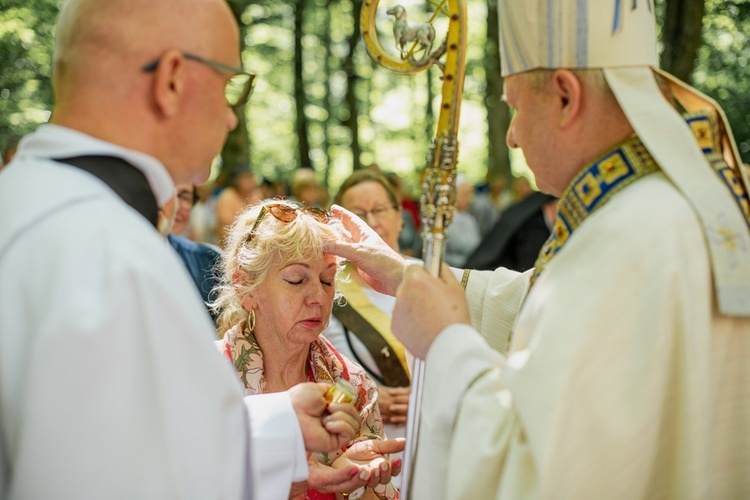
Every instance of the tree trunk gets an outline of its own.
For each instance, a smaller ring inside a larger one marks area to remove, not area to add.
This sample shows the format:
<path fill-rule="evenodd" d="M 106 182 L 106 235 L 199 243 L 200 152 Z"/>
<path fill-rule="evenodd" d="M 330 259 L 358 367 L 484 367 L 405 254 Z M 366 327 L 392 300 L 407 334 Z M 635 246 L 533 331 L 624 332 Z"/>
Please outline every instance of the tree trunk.
<path fill-rule="evenodd" d="M 505 177 L 509 184 L 512 176 L 510 164 L 509 149 L 505 139 L 511 120 L 510 111 L 507 105 L 501 101 L 503 89 L 503 80 L 501 75 L 499 55 L 499 28 L 497 0 L 488 0 L 487 5 L 488 12 L 486 48 L 484 62 L 486 77 L 486 89 L 485 104 L 487 112 L 488 126 L 488 181 L 500 176 Z"/>
<path fill-rule="evenodd" d="M 665 70 L 684 81 L 689 82 L 695 64 L 696 54 L 701 42 L 702 21 L 705 9 L 704 0 L 667 0 L 662 35 L 664 47 L 661 57 L 661 65 Z"/>
<path fill-rule="evenodd" d="M 360 158 L 361 154 L 358 130 L 358 116 L 359 112 L 356 94 L 356 85 L 359 78 L 354 67 L 354 57 L 355 51 L 360 39 L 360 33 L 359 18 L 362 5 L 362 0 L 352 0 L 352 12 L 354 17 L 353 24 L 353 31 L 348 40 L 348 52 L 342 64 L 343 69 L 347 75 L 347 87 L 345 100 L 347 106 L 348 116 L 344 123 L 346 127 L 350 130 L 351 136 L 352 165 L 354 172 L 362 167 Z"/>
<path fill-rule="evenodd" d="M 219 184 L 224 184 L 229 177 L 229 175 L 234 165 L 241 164 L 250 166 L 250 141 L 247 127 L 246 110 L 243 108 L 235 111 L 237 117 L 238 123 L 237 127 L 229 133 L 226 141 L 221 153 L 222 163 L 221 169 L 218 180 Z M 242 21 L 241 16 L 247 5 L 247 1 L 234 0 L 228 2 L 240 28 L 240 50 L 243 52 L 246 46 L 244 35 L 245 27 Z"/>
<path fill-rule="evenodd" d="M 326 111 L 327 119 L 322 123 L 323 131 L 323 142 L 321 146 L 324 154 L 323 158 L 324 163 L 323 168 L 324 175 L 323 186 L 327 187 L 329 184 L 330 168 L 331 164 L 329 153 L 330 145 L 329 132 L 333 117 L 333 111 L 331 103 L 331 96 L 330 83 L 331 71 L 330 67 L 331 57 L 331 38 L 330 34 L 331 24 L 331 0 L 327 0 L 325 4 L 325 22 L 323 23 L 323 33 L 321 37 L 321 43 L 325 49 L 324 63 L 323 68 L 324 73 L 325 91 L 323 99 L 323 107 Z"/>
<path fill-rule="evenodd" d="M 295 52 L 294 57 L 294 91 L 296 111 L 296 125 L 298 140 L 298 168 L 312 168 L 307 131 L 308 131 L 308 124 L 305 112 L 305 108 L 307 104 L 307 100 L 304 88 L 303 71 L 303 62 L 302 39 L 304 35 L 303 28 L 303 19 L 305 8 L 305 0 L 296 0 L 295 5 L 295 16 L 294 20 L 295 38 L 294 48 Z"/>

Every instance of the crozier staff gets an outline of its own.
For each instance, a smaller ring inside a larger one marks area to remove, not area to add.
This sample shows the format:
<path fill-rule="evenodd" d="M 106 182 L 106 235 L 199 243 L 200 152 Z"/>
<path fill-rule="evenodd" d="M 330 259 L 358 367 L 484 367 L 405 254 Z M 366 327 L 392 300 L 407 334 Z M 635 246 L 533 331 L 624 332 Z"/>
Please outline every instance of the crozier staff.
<path fill-rule="evenodd" d="M 713 102 L 657 69 L 654 16 L 649 2 L 535 2 L 500 0 L 500 14 L 505 100 L 516 111 L 507 135 L 508 145 L 522 149 L 541 189 L 560 198 L 555 229 L 533 269 L 523 275 L 509 271 L 458 273 L 461 284 L 444 265 L 441 279 L 431 278 L 420 266 L 408 266 L 370 230 L 344 209 L 333 210 L 349 227 L 353 243 L 332 243 L 328 251 L 352 260 L 377 288 L 398 295 L 392 328 L 410 351 L 427 359 L 421 429 L 413 487 L 414 498 L 741 498 L 750 494 L 750 433 L 750 371 L 745 369 L 750 353 L 750 246 L 747 186 L 729 128 Z M 681 103 L 682 117 L 661 92 Z"/>

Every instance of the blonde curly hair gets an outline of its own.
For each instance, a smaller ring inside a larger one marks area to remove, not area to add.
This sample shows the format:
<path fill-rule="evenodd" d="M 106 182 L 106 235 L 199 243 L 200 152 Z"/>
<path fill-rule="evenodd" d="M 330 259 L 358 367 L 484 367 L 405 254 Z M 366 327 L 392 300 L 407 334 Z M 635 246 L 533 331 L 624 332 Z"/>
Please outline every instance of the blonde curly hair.
<path fill-rule="evenodd" d="M 293 262 L 323 259 L 324 255 L 323 249 L 325 242 L 339 239 L 343 233 L 343 227 L 337 219 L 331 219 L 326 223 L 320 221 L 298 204 L 277 199 L 267 199 L 248 208 L 237 217 L 229 229 L 225 247 L 218 270 L 221 284 L 218 288 L 218 297 L 209 305 L 220 314 L 217 321 L 217 332 L 220 339 L 226 331 L 248 318 L 248 311 L 241 305 L 251 293 L 258 288 L 273 265 L 284 265 Z M 253 231 L 253 227 L 262 209 L 273 205 L 283 205 L 296 210 L 296 217 L 290 222 L 281 221 L 267 211 Z"/>

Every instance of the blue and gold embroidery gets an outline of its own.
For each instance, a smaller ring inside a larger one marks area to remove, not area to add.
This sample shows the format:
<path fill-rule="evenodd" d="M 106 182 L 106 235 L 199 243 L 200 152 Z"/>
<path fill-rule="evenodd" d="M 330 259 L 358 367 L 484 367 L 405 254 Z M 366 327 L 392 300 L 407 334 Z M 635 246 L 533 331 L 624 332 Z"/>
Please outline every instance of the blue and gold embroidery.
<path fill-rule="evenodd" d="M 593 212 L 607 203 L 613 195 L 643 176 L 656 172 L 659 168 L 638 138 L 634 135 L 626 141 L 580 172 L 564 192 L 558 204 L 557 218 L 551 235 L 545 244 L 535 265 L 535 270 L 531 280 L 532 286 L 546 265 L 563 246 L 575 229 Z"/>
<path fill-rule="evenodd" d="M 719 175 L 720 179 L 726 184 L 739 207 L 750 228 L 750 200 L 739 177 L 739 173 L 727 164 L 721 152 L 719 121 L 715 112 L 706 111 L 689 115 L 686 118 L 704 154 L 713 168 Z"/>
<path fill-rule="evenodd" d="M 558 204 L 557 219 L 551 235 L 543 247 L 535 264 L 535 270 L 531 280 L 532 286 L 543 271 L 545 266 L 563 246 L 573 232 L 586 217 L 605 204 L 613 195 L 640 178 L 660 169 L 636 135 L 627 140 L 581 171 L 564 192 Z M 750 200 L 737 172 L 728 165 L 721 154 L 719 123 L 715 111 L 703 111 L 686 116 L 686 121 L 690 126 L 705 156 L 720 178 L 725 184 L 740 208 L 750 227 Z M 716 233 L 708 236 L 719 241 L 729 250 L 737 250 L 736 236 L 719 228 Z"/>

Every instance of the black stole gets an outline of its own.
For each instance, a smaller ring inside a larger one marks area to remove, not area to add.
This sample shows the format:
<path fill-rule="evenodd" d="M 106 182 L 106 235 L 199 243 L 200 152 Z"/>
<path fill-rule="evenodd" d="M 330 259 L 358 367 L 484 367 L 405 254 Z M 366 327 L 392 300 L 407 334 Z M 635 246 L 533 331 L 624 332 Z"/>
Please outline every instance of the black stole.
<path fill-rule="evenodd" d="M 154 194 L 144 174 L 138 169 L 121 158 L 106 156 L 87 155 L 67 158 L 55 159 L 56 161 L 76 167 L 87 172 L 103 181 L 126 203 L 137 211 L 155 227 L 157 226 L 158 216 L 158 205 Z"/>
<path fill-rule="evenodd" d="M 344 326 L 347 339 L 350 331 L 355 334 L 364 344 L 374 359 L 382 375 L 380 382 L 389 387 L 408 387 L 410 383 L 409 377 L 395 353 L 392 352 L 388 343 L 377 330 L 354 309 L 349 303 L 342 306 L 334 304 L 333 314 Z M 355 359 L 360 365 L 365 366 L 360 359 Z M 356 353 L 351 345 L 355 358 Z M 378 378 L 372 373 L 373 378 Z"/>

